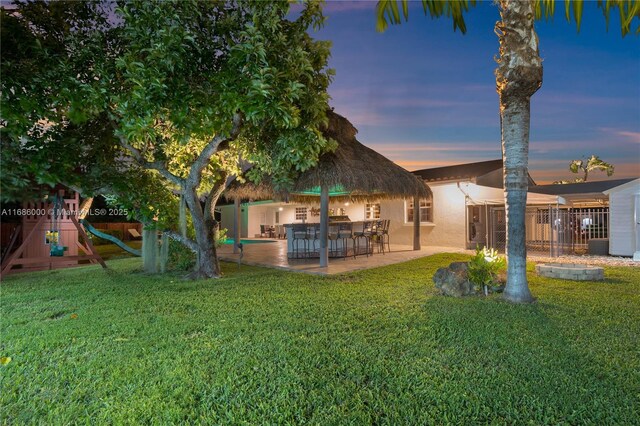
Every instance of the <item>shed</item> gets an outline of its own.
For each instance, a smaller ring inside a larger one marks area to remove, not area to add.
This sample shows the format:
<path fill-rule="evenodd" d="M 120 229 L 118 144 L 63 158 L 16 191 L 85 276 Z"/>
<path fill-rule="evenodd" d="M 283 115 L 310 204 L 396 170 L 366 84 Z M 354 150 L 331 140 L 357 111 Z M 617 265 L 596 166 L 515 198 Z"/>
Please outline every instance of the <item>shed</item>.
<path fill-rule="evenodd" d="M 635 260 L 640 261 L 640 178 L 635 179 L 602 192 L 609 196 L 610 220 L 609 243 L 609 254 L 617 256 L 633 256 Z"/>

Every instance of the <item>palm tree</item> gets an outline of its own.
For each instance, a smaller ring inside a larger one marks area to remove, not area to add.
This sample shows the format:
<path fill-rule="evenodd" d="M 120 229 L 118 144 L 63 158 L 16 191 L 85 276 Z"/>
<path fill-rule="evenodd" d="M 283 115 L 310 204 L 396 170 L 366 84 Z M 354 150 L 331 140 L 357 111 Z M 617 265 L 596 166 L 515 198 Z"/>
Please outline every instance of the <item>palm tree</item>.
<path fill-rule="evenodd" d="M 530 98 L 542 85 L 543 70 L 534 23 L 536 19 L 552 17 L 556 3 L 552 0 L 497 0 L 501 19 L 494 25 L 499 41 L 498 66 L 495 73 L 500 109 L 507 238 L 506 251 L 508 261 L 507 280 L 504 297 L 511 302 L 528 303 L 534 300 L 529 290 L 526 274 L 525 216 L 528 185 L 528 159 L 530 116 Z M 421 0 L 424 12 L 434 18 L 445 16 L 453 19 L 454 31 L 459 28 L 463 34 L 467 31 L 463 15 L 475 4 L 476 0 Z M 607 22 L 611 10 L 615 7 L 619 9 L 623 36 L 630 32 L 631 23 L 634 17 L 640 17 L 640 0 L 599 0 L 598 4 L 602 8 Z M 401 3 L 403 18 L 408 19 L 408 0 L 379 0 L 377 4 L 378 31 L 383 31 L 388 27 L 388 23 L 399 24 L 401 19 L 398 3 Z M 582 14 L 583 0 L 565 0 L 565 12 L 567 19 L 571 20 L 571 12 L 579 30 Z"/>
<path fill-rule="evenodd" d="M 574 160 L 571 162 L 569 167 L 570 171 L 576 174 L 582 172 L 583 174 L 583 178 L 577 178 L 576 182 L 587 182 L 589 172 L 599 170 L 605 172 L 609 177 L 613 175 L 614 171 L 614 167 L 612 164 L 605 162 L 595 155 L 591 155 L 591 157 L 586 161 L 582 159 Z"/>

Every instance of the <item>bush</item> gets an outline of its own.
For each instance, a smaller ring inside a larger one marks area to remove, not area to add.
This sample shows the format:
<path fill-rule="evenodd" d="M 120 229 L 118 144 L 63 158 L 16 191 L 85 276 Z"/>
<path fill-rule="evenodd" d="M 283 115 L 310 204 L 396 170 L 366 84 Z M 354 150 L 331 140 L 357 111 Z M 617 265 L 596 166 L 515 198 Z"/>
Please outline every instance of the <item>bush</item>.
<path fill-rule="evenodd" d="M 169 241 L 169 248 L 168 263 L 167 267 L 169 270 L 188 271 L 193 269 L 195 265 L 196 257 L 195 253 L 181 243 L 170 238 Z"/>
<path fill-rule="evenodd" d="M 488 287 L 493 287 L 499 285 L 497 278 L 498 274 L 506 267 L 506 261 L 504 257 L 498 255 L 497 250 L 485 247 L 481 249 L 478 245 L 476 249 L 476 253 L 472 258 L 468 265 L 468 277 L 470 281 L 481 289 L 486 293 Z"/>
<path fill-rule="evenodd" d="M 185 271 L 192 270 L 195 265 L 196 257 L 195 253 L 181 243 L 170 238 L 169 241 L 169 250 L 168 269 L 173 270 Z M 216 247 L 219 247 L 223 245 L 227 238 L 227 229 L 219 229 L 215 239 Z"/>
<path fill-rule="evenodd" d="M 222 246 L 226 242 L 227 238 L 227 231 L 229 231 L 225 228 L 220 228 L 222 229 L 219 229 L 215 238 L 216 242 L 216 247 L 218 248 Z"/>

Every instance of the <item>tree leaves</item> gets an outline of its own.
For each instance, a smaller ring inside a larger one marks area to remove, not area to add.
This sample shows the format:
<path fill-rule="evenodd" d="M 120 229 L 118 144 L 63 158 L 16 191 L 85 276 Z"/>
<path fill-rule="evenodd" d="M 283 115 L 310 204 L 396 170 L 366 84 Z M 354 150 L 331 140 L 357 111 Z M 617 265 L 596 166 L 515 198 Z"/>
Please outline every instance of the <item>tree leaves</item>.
<path fill-rule="evenodd" d="M 476 3 L 472 0 L 422 0 L 422 4 L 425 15 L 435 18 L 445 16 L 452 19 L 454 31 L 459 28 L 463 34 L 466 33 L 466 26 L 463 15 Z M 620 16 L 621 32 L 624 37 L 632 31 L 631 25 L 634 19 L 639 20 L 640 16 L 640 0 L 598 0 L 598 7 L 603 11 L 608 27 L 611 11 L 617 8 Z M 401 3 L 404 20 L 408 22 L 408 0 L 379 0 L 376 7 L 377 19 L 377 30 L 381 32 L 385 31 L 390 23 L 394 25 L 402 23 L 397 1 Z M 565 19 L 570 22 L 573 18 L 579 33 L 584 6 L 584 0 L 564 0 Z M 533 6 L 536 19 L 549 19 L 555 15 L 556 0 L 533 0 Z M 640 34 L 640 25 L 635 30 L 635 34 Z"/>
<path fill-rule="evenodd" d="M 464 34 L 466 33 L 466 24 L 464 20 L 464 14 L 470 10 L 476 4 L 476 0 L 452 0 L 448 1 L 436 0 L 422 0 L 422 5 L 424 13 L 432 18 L 437 18 L 444 16 L 452 19 L 454 32 L 458 29 Z M 377 31 L 384 32 L 390 23 L 394 25 L 401 23 L 401 20 L 398 5 L 398 0 L 379 0 L 376 7 L 377 19 Z M 409 16 L 408 11 L 408 0 L 400 0 L 404 20 L 408 21 Z"/>

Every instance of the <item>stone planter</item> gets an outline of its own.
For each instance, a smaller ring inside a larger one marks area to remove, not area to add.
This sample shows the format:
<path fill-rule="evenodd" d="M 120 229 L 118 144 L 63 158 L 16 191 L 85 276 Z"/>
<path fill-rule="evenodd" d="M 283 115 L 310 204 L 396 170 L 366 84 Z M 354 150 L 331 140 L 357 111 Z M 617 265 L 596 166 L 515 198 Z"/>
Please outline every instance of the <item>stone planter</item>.
<path fill-rule="evenodd" d="M 604 279 L 604 269 L 601 267 L 587 265 L 567 263 L 549 263 L 545 264 L 539 264 L 535 266 L 536 272 L 539 276 L 580 281 L 600 281 Z"/>

